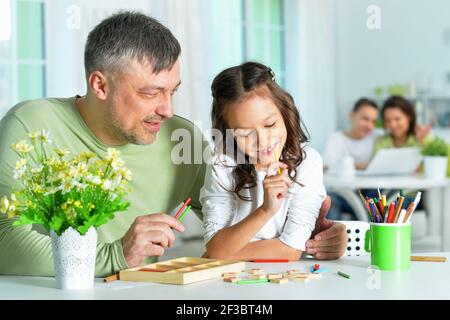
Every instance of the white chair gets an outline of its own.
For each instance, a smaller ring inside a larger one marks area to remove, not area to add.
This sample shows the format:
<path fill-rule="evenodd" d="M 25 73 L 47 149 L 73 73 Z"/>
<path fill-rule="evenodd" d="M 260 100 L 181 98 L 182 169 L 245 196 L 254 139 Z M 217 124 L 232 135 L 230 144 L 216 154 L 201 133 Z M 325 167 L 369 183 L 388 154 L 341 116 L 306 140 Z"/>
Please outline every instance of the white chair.
<path fill-rule="evenodd" d="M 348 242 L 347 249 L 343 255 L 344 256 L 361 256 L 368 255 L 364 248 L 365 238 L 366 231 L 370 228 L 370 224 L 368 222 L 360 221 L 336 221 L 343 224 L 344 224 L 346 228 L 348 237 Z"/>

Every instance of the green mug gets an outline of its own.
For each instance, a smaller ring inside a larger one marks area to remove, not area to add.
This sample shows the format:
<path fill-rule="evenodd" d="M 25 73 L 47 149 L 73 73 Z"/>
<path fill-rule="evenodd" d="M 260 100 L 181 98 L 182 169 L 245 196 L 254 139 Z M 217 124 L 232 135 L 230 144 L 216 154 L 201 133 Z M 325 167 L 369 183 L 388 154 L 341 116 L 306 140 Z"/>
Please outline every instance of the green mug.
<path fill-rule="evenodd" d="M 406 270 L 410 268 L 411 264 L 411 225 L 409 221 L 408 223 L 370 223 L 370 229 L 366 230 L 365 241 L 365 250 L 369 253 L 371 253 L 371 265 L 378 267 L 381 270 Z"/>

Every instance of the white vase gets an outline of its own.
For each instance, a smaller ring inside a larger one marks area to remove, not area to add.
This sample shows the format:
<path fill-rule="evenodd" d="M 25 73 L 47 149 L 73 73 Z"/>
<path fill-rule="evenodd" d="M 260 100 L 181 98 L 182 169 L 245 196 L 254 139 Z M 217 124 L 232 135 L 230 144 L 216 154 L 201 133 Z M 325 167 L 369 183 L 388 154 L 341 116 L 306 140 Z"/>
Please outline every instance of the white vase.
<path fill-rule="evenodd" d="M 80 235 L 76 230 L 71 227 L 58 236 L 53 229 L 50 232 L 52 244 L 55 277 L 56 281 L 56 287 L 60 289 L 72 290 L 89 289 L 93 287 L 95 271 L 97 236 L 97 230 L 92 226 L 84 236 Z"/>
<path fill-rule="evenodd" d="M 438 179 L 444 179 L 446 176 L 447 172 L 448 158 L 444 156 L 425 156 L 424 159 L 424 170 L 425 175 L 427 178 Z"/>

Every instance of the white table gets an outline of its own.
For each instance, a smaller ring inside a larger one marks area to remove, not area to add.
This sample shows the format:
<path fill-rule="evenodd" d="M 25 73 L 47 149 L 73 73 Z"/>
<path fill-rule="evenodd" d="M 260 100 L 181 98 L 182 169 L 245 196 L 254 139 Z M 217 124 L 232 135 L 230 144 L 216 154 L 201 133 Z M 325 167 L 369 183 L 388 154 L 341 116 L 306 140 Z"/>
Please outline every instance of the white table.
<path fill-rule="evenodd" d="M 359 197 L 355 192 L 357 189 L 409 189 L 427 191 L 427 194 L 425 198 L 429 221 L 427 232 L 428 236 L 439 236 L 441 250 L 446 251 L 450 251 L 450 179 L 445 179 L 439 180 L 426 178 L 420 175 L 402 176 L 358 176 L 344 178 L 329 174 L 324 174 L 324 183 L 328 190 L 342 194 L 346 200 L 350 201 L 353 207 L 359 208 L 360 218 L 362 220 L 367 221 L 367 215 Z"/>
<path fill-rule="evenodd" d="M 9 276 L 0 276 L 0 299 L 116 299 L 199 300 L 264 300 L 271 299 L 275 300 L 342 299 L 450 299 L 450 262 L 441 263 L 433 262 L 412 262 L 411 270 L 399 272 L 374 271 L 368 268 L 370 259 L 368 255 L 359 257 L 345 257 L 339 260 L 331 261 L 325 261 L 303 260 L 298 262 L 266 264 L 247 263 L 247 268 L 259 267 L 268 272 L 284 272 L 290 269 L 298 269 L 305 272 L 315 261 L 328 269 L 320 280 L 312 280 L 308 283 L 290 282 L 282 285 L 269 283 L 241 285 L 226 283 L 219 279 L 205 281 L 182 286 L 118 281 L 104 284 L 101 279 L 96 279 L 94 289 L 82 291 L 63 291 L 54 288 L 55 284 L 54 278 Z M 350 275 L 352 279 L 347 279 L 335 274 L 338 270 Z M 446 256 L 449 260 L 450 252 L 443 252 L 425 255 Z"/>

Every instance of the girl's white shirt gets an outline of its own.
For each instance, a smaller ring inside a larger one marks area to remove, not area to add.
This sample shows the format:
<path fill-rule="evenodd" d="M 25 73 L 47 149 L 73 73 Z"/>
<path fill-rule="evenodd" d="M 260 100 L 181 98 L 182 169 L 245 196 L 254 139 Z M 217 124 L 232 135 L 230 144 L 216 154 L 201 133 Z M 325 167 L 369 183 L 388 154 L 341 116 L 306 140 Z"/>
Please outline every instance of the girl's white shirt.
<path fill-rule="evenodd" d="M 302 184 L 293 183 L 290 188 L 288 196 L 284 199 L 279 210 L 254 236 L 250 241 L 264 240 L 277 238 L 287 245 L 298 250 L 305 251 L 305 243 L 310 237 L 315 225 L 322 203 L 327 195 L 323 182 L 323 163 L 320 154 L 310 146 L 303 147 L 306 157 L 298 167 L 296 181 Z M 205 228 L 204 239 L 206 245 L 218 231 L 238 223 L 245 218 L 263 204 L 264 197 L 263 182 L 267 172 L 257 172 L 257 182 L 254 188 L 241 190 L 240 194 L 250 198 L 251 201 L 241 200 L 233 191 L 236 184 L 233 174 L 233 170 L 236 162 L 231 158 L 222 154 L 213 156 L 212 165 L 208 165 L 204 185 L 200 192 L 200 201 L 202 205 L 204 228 Z"/>

